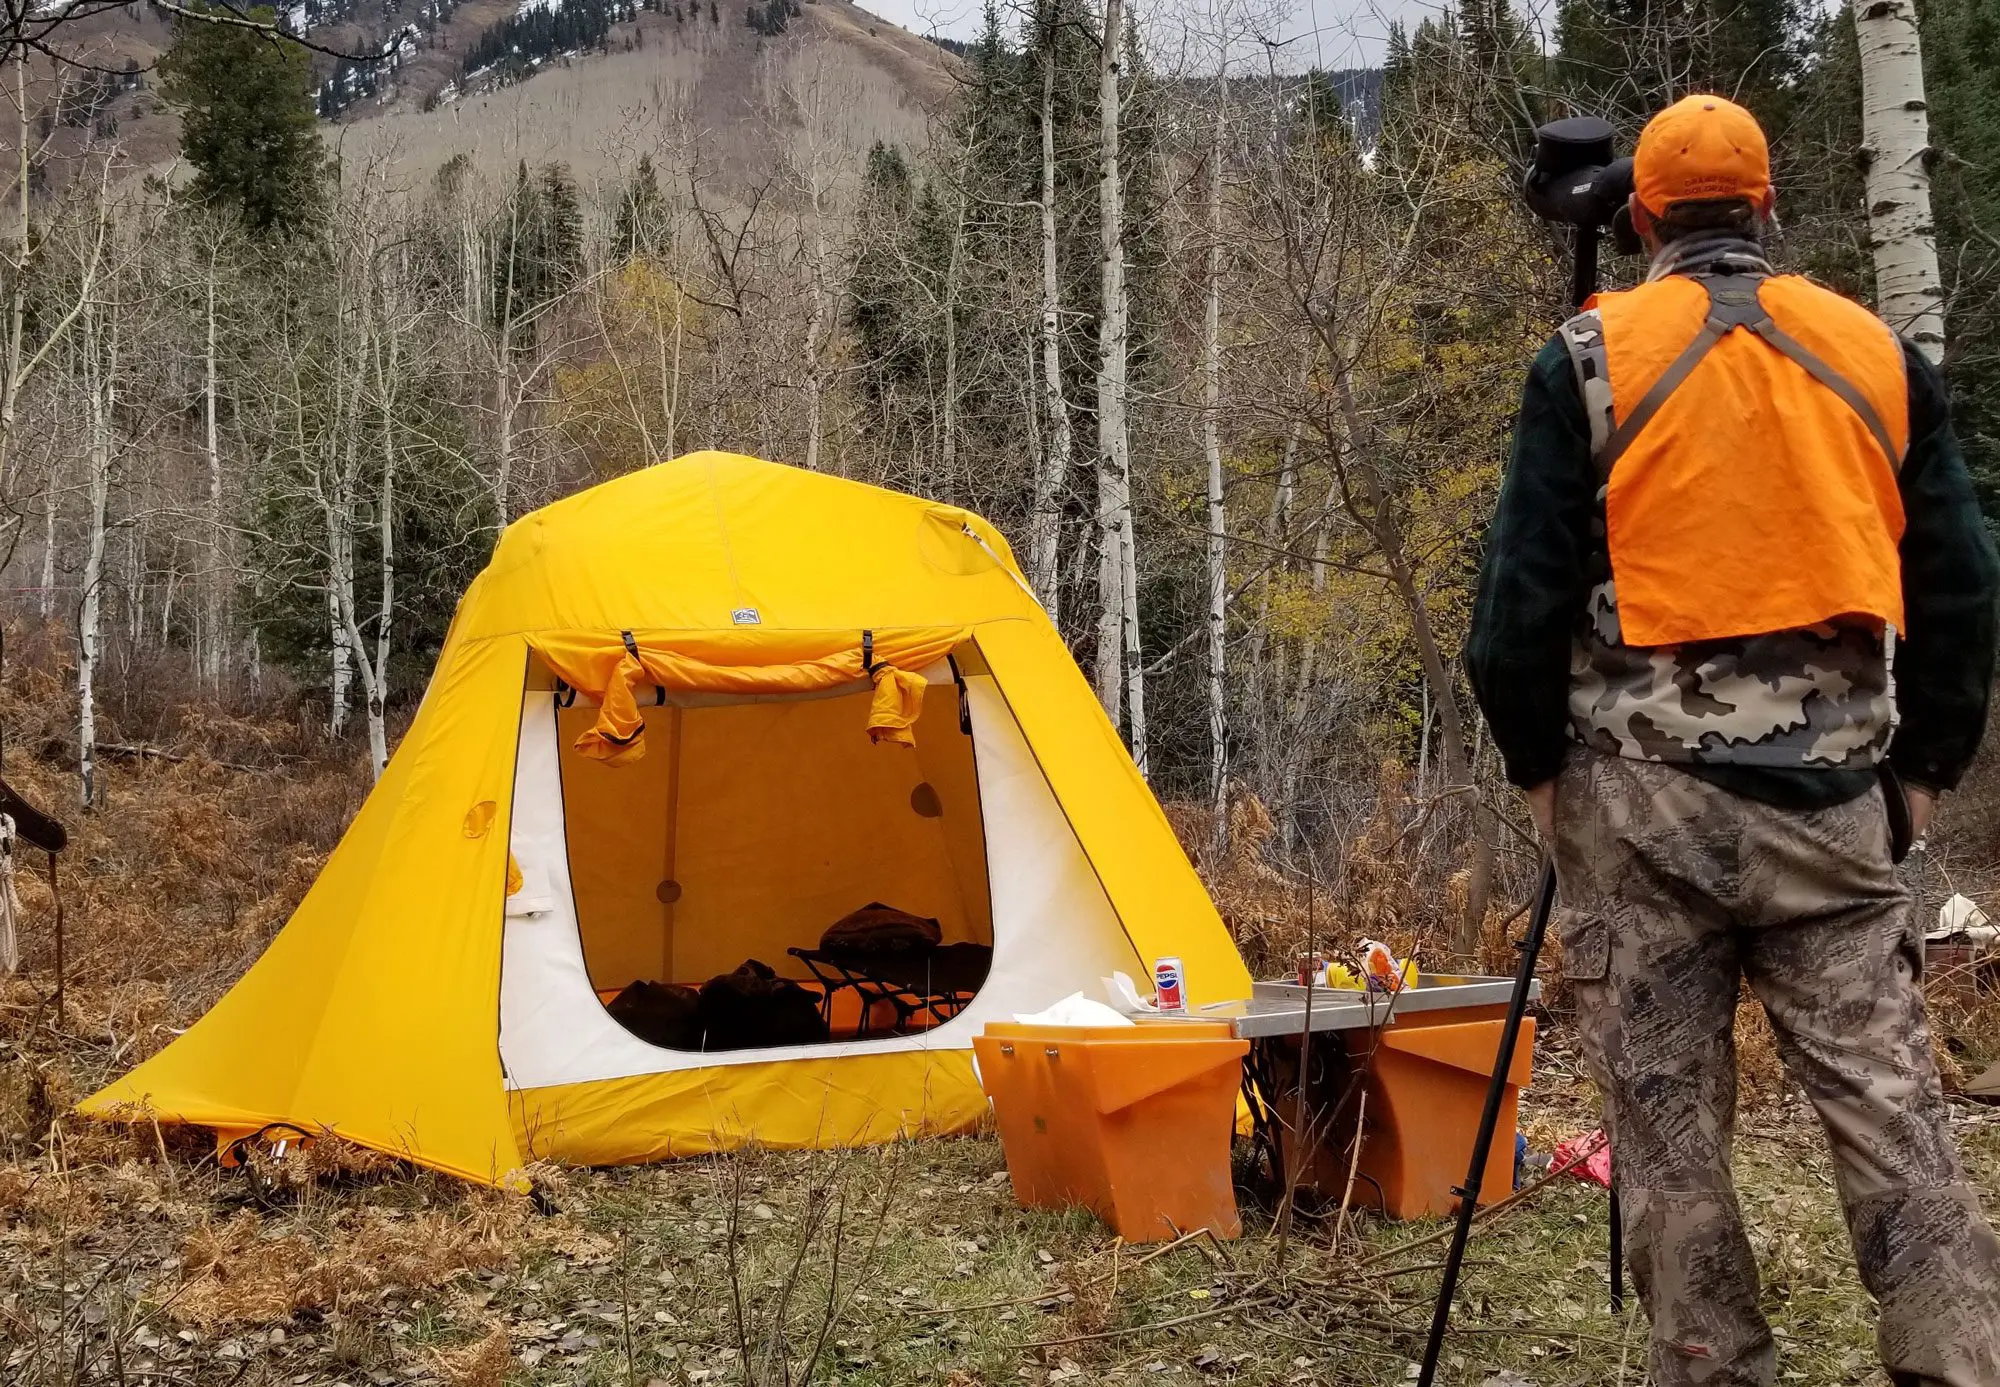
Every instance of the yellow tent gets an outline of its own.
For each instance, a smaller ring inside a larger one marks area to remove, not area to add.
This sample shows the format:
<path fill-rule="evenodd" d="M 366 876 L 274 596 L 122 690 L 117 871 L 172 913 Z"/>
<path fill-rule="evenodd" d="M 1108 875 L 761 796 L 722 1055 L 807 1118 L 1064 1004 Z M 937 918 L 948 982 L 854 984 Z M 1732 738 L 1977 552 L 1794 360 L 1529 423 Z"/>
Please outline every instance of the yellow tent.
<path fill-rule="evenodd" d="M 983 1111 L 969 1040 L 988 1020 L 1042 1007 L 1118 968 L 1142 976 L 1156 956 L 1180 956 L 1194 1002 L 1248 995 L 1247 972 L 1158 807 L 995 529 L 963 510 L 738 455 L 690 454 L 570 497 L 512 524 L 462 602 L 421 709 L 385 773 L 293 918 L 247 975 L 190 1032 L 82 1105 L 86 1112 L 206 1124 L 228 1137 L 279 1123 L 340 1136 L 476 1180 L 498 1181 L 538 1158 L 597 1163 L 653 1160 L 757 1142 L 782 1147 L 846 1145 L 967 1128 Z M 991 947 L 985 981 L 954 1016 L 779 1048 L 700 1052 L 651 1045 L 611 1018 L 605 1000 L 637 979 L 694 984 L 754 957 L 803 980 L 790 948 L 814 946 L 827 923 L 876 899 L 938 921 L 945 941 Z"/>

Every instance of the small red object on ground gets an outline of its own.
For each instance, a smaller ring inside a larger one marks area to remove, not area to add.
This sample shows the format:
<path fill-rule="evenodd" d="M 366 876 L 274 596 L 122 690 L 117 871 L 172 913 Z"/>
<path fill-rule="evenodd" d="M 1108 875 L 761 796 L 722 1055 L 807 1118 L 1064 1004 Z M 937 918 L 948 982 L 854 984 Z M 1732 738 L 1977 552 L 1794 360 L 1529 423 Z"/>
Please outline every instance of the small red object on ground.
<path fill-rule="evenodd" d="M 1552 1168 L 1558 1171 L 1565 1170 L 1576 1178 L 1594 1182 L 1609 1188 L 1611 1181 L 1611 1149 L 1607 1134 L 1600 1128 L 1578 1136 L 1565 1139 L 1557 1145 L 1552 1157 Z"/>

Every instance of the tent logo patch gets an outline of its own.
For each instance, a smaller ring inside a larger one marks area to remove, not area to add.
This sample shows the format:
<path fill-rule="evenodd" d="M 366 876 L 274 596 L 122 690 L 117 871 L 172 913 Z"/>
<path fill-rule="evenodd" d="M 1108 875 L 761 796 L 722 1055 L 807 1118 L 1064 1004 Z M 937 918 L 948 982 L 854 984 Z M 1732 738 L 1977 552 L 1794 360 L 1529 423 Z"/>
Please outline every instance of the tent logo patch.
<path fill-rule="evenodd" d="M 732 623 L 737 626 L 754 626 L 761 625 L 761 617 L 758 609 L 751 607 L 740 607 L 732 610 L 731 617 Z"/>

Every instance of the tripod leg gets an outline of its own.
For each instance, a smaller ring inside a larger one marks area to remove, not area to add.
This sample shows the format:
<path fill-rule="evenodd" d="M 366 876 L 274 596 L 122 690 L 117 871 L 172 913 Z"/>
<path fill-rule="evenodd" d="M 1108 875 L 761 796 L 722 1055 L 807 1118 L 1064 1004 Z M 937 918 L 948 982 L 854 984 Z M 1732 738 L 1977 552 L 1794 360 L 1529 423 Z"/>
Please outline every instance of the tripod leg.
<path fill-rule="evenodd" d="M 1619 1200 L 1618 1183 L 1614 1175 L 1610 1188 L 1609 1225 L 1609 1271 L 1611 1307 L 1614 1313 L 1623 1313 L 1625 1299 L 1624 1282 L 1622 1210 Z"/>
<path fill-rule="evenodd" d="M 1431 1387 L 1447 1329 L 1451 1306 L 1478 1202 L 1510 1070 L 1556 892 L 1556 878 L 1552 861 L 1544 864 L 1528 932 L 1520 946 L 1521 959 L 1500 1040 L 1465 1183 L 1454 1191 L 1460 1198 L 1457 1220 L 1444 1268 L 1424 1356 L 1417 1379 L 1417 1387 Z"/>

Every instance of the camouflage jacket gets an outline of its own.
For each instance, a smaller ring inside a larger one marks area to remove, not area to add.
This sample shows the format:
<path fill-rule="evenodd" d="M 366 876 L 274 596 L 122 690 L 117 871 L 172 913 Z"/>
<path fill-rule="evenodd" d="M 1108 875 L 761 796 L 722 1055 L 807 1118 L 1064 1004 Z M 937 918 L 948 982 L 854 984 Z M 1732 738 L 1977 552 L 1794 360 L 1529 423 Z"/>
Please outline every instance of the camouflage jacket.
<path fill-rule="evenodd" d="M 1829 626 L 1735 639 L 1664 647 L 1629 646 L 1620 639 L 1614 584 L 1607 573 L 1592 587 L 1572 643 L 1569 709 L 1573 730 L 1584 743 L 1609 754 L 1659 762 L 1857 770 L 1877 764 L 1888 746 L 1894 720 L 1891 661 L 1894 640 L 1867 628 Z"/>
<path fill-rule="evenodd" d="M 1511 781 L 1526 787 L 1552 779 L 1579 740 L 1621 756 L 1680 764 L 1744 793 L 1806 803 L 1846 782 L 1871 783 L 1867 769 L 1886 755 L 1908 781 L 1951 789 L 1970 763 L 1983 733 L 1999 635 L 2000 573 L 1951 425 L 1943 382 L 1922 355 L 1907 350 L 1912 445 L 1898 479 L 1907 525 L 1902 551 L 1906 627 L 1890 640 L 1872 630 L 1824 628 L 1662 649 L 1627 646 L 1620 638 L 1586 403 L 1560 334 L 1539 353 L 1525 388 L 1500 498 L 1486 538 L 1465 658 L 1467 674 Z"/>
<path fill-rule="evenodd" d="M 1748 765 L 1777 768 L 1865 769 L 1881 761 L 1895 722 L 1891 677 L 1894 634 L 1859 626 L 1832 626 L 1671 647 L 1634 647 L 1623 644 L 1605 538 L 1605 488 L 1595 490 L 1588 601 L 1579 615 L 1571 660 L 1570 717 L 1579 738 L 1596 749 L 1628 758 L 1677 763 Z M 1560 329 L 1591 431 L 1593 452 L 1602 447 L 1614 424 L 1601 323 L 1595 310 L 1585 310 Z M 1670 246 L 1655 263 L 1650 278 L 1693 272 L 1768 275 L 1770 268 L 1755 245 L 1723 235 Z"/>

